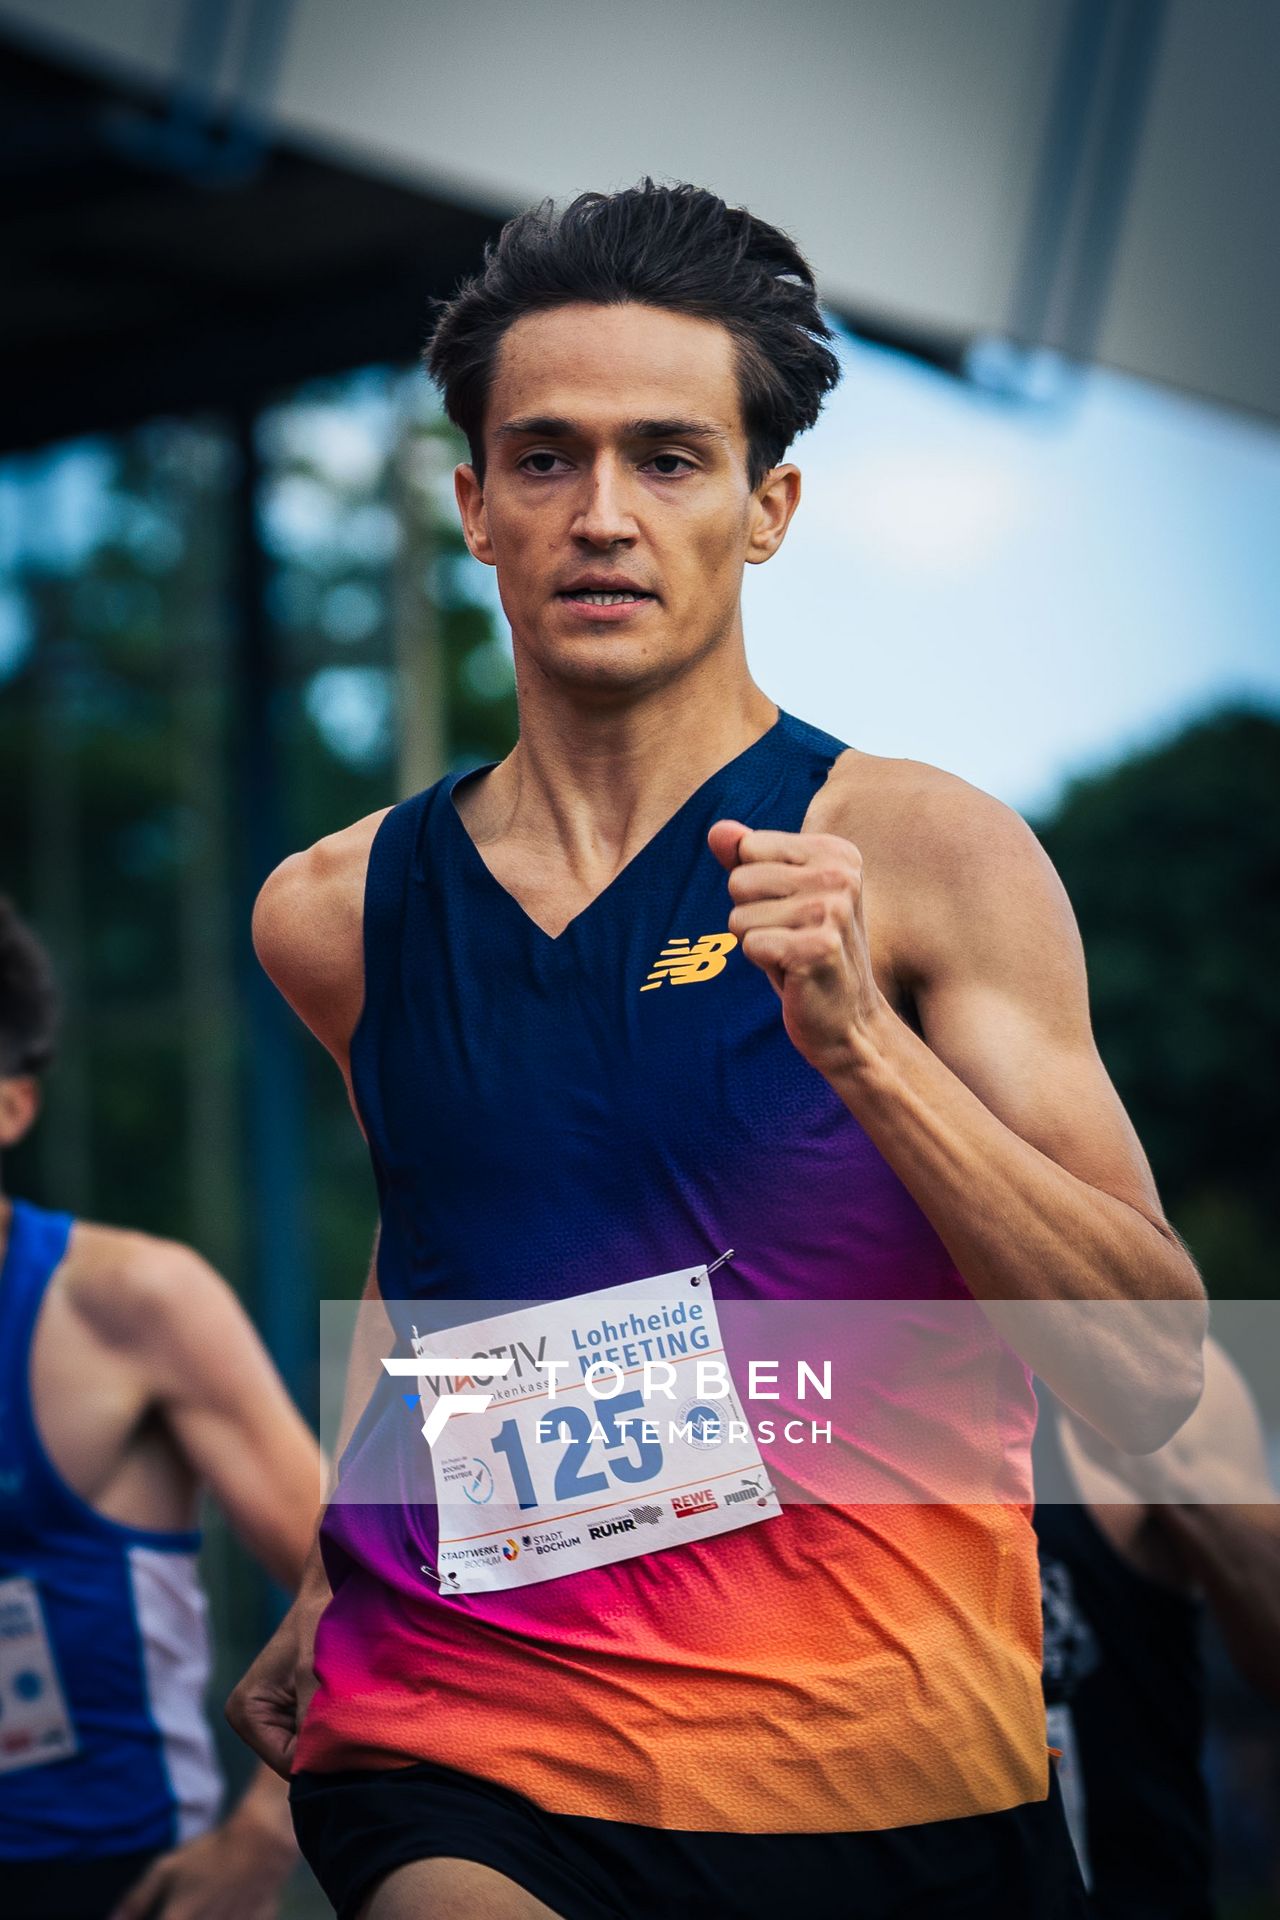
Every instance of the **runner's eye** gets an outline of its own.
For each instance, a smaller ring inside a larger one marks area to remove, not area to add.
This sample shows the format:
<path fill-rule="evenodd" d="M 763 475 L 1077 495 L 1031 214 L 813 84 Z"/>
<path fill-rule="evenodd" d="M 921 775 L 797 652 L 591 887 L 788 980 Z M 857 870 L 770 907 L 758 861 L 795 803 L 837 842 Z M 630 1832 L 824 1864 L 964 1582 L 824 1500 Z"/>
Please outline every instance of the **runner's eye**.
<path fill-rule="evenodd" d="M 562 465 L 567 464 L 562 456 L 547 450 L 536 450 L 523 457 L 519 464 L 522 471 L 542 476 L 553 473 L 558 463 Z"/>
<path fill-rule="evenodd" d="M 679 477 L 680 472 L 685 470 L 693 471 L 693 462 L 678 454 L 665 452 L 651 456 L 645 464 L 657 469 L 660 478 Z"/>

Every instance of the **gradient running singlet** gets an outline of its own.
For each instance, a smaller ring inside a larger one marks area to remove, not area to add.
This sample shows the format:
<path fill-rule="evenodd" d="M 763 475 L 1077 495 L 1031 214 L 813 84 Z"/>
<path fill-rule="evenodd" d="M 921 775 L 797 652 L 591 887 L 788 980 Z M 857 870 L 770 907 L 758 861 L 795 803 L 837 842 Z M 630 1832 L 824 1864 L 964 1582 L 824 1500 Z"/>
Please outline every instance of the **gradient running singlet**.
<path fill-rule="evenodd" d="M 365 899 L 365 1008 L 352 1044 L 352 1074 L 381 1197 L 380 1287 L 387 1301 L 559 1298 L 739 1252 L 714 1283 L 719 1299 L 965 1301 L 969 1295 L 934 1231 L 833 1089 L 790 1045 L 771 984 L 724 936 L 731 900 L 705 835 L 717 818 L 798 831 L 841 743 L 786 715 L 705 782 L 557 939 L 544 934 L 489 872 L 452 803 L 458 774 L 390 811 L 372 845 Z M 317 1632 L 318 1689 L 301 1734 L 297 1765 L 311 1772 L 431 1761 L 502 1784 L 553 1812 L 705 1832 L 851 1832 L 981 1814 L 1045 1798 L 1047 1785 L 1036 1550 L 1026 1505 L 790 1507 L 763 1525 L 500 1594 L 442 1595 L 427 1576 L 435 1510 L 333 1505 L 321 1534 L 334 1595 Z M 1035 1410 L 1026 1370 L 1004 1349 L 997 1404 L 971 1414 L 1025 1464 Z M 677 981 L 656 964 L 675 945 L 710 962 Z M 380 1417 L 417 1425 L 394 1393 Z"/>

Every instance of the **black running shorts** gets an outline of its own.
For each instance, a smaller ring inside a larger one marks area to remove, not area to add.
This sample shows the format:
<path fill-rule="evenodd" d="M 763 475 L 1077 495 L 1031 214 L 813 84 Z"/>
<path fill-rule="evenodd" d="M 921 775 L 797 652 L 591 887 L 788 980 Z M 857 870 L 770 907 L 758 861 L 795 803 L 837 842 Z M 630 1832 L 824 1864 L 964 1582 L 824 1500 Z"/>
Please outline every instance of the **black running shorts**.
<path fill-rule="evenodd" d="M 55 1858 L 15 1862 L 0 1859 L 0 1911 L 6 1920 L 106 1920 L 158 1856 L 152 1851 L 83 1859 Z"/>
<path fill-rule="evenodd" d="M 800 1912 L 808 1920 L 1064 1920 L 1083 1920 L 1085 1900 L 1055 1781 L 1048 1800 L 997 1813 L 880 1832 L 841 1834 L 734 1834 L 656 1829 L 598 1819 L 550 1814 L 500 1786 L 426 1762 L 392 1770 L 295 1774 L 290 1792 L 298 1844 L 341 1920 L 353 1920 L 378 1881 L 407 1862 L 432 1857 L 463 1858 L 496 1869 L 567 1920 L 784 1920 Z"/>

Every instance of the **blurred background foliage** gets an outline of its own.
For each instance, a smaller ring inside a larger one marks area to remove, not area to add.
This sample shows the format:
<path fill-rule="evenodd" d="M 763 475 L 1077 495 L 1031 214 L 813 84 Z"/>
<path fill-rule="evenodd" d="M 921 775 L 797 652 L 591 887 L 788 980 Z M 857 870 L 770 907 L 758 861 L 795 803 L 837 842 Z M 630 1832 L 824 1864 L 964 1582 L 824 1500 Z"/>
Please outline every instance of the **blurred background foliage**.
<path fill-rule="evenodd" d="M 236 438 L 214 423 L 159 422 L 123 436 L 7 463 L 0 480 L 0 536 L 7 566 L 0 596 L 0 884 L 32 919 L 53 951 L 64 993 L 64 1031 L 41 1125 L 5 1167 L 6 1183 L 40 1201 L 193 1242 L 246 1289 L 244 992 L 251 961 L 247 912 L 258 873 L 240 885 L 245 816 L 240 691 L 234 654 Z M 514 680 L 490 585 L 465 550 L 452 500 L 451 470 L 466 453 L 418 377 L 376 370 L 306 388 L 261 416 L 256 432 L 272 672 L 266 715 L 283 804 L 277 857 L 384 805 L 453 764 L 500 758 L 515 735 Z M 375 1212 L 366 1159 L 336 1072 L 316 1047 L 302 1046 L 305 1216 L 313 1299 L 346 1297 L 362 1285 Z M 425 738 L 398 722 L 396 682 L 436 697 L 437 734 Z"/>
<path fill-rule="evenodd" d="M 1275 1250 L 1280 1243 L 1280 1005 L 1274 988 L 1280 949 L 1280 719 L 1264 711 L 1227 707 L 1192 723 L 1174 738 L 1136 752 L 1107 770 L 1071 782 L 1038 831 L 1067 888 L 1080 924 L 1089 970 L 1092 1011 L 1099 1048 L 1150 1157 L 1166 1209 L 1198 1260 L 1211 1292 L 1222 1298 L 1274 1298 L 1279 1292 Z"/>

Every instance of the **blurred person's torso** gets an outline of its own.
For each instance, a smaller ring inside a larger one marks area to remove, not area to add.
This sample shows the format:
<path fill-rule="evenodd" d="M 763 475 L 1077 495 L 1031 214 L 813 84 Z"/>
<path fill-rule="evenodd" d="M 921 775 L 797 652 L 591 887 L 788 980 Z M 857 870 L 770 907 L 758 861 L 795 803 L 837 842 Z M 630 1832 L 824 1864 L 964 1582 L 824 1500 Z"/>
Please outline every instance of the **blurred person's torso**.
<path fill-rule="evenodd" d="M 106 1345 L 97 1341 L 74 1305 L 78 1268 L 94 1259 L 97 1230 L 15 1200 L 0 1275 L 0 1861 L 80 1860 L 157 1851 L 203 1832 L 215 1819 L 223 1788 L 202 1700 L 211 1667 L 206 1607 L 195 1566 L 201 1537 L 192 1523 L 195 1484 L 171 1441 L 156 1424 L 135 1430 Z"/>

